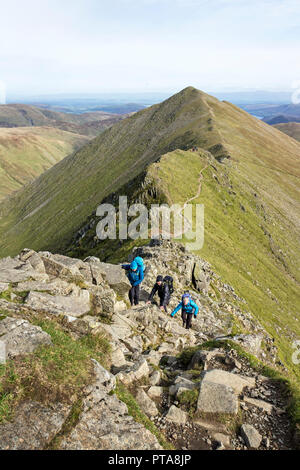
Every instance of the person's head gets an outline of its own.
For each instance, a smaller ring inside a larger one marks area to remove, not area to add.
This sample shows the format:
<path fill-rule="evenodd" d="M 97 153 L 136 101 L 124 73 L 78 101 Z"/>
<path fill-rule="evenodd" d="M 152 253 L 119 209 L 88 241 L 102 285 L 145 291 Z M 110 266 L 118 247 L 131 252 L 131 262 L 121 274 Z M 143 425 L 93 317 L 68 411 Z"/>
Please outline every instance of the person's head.
<path fill-rule="evenodd" d="M 132 271 L 136 271 L 138 267 L 137 263 L 134 261 L 130 264 L 130 268 Z"/>
<path fill-rule="evenodd" d="M 190 299 L 190 295 L 188 294 L 184 294 L 182 297 L 182 301 L 183 305 L 187 305 L 189 303 Z"/>
<path fill-rule="evenodd" d="M 134 261 L 136 262 L 138 266 L 143 266 L 143 258 L 139 256 L 135 258 Z"/>
<path fill-rule="evenodd" d="M 161 285 L 163 281 L 163 276 L 159 275 L 158 277 L 157 275 L 156 283 L 159 285 Z"/>

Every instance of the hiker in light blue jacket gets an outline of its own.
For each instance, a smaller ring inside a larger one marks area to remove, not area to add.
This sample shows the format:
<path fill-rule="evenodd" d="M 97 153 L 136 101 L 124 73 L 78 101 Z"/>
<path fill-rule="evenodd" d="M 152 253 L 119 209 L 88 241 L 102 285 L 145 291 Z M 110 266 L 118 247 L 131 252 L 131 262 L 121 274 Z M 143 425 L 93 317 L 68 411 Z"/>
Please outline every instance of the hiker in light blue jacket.
<path fill-rule="evenodd" d="M 142 257 L 138 256 L 134 258 L 134 262 L 136 263 L 138 267 L 138 271 L 140 276 L 141 281 L 141 283 L 144 278 L 145 271 L 145 267 L 144 262 Z"/>
<path fill-rule="evenodd" d="M 129 291 L 129 298 L 131 305 L 132 306 L 136 305 L 135 306 L 139 304 L 140 286 L 141 283 L 143 279 L 143 275 L 141 275 L 141 272 L 136 262 L 134 261 L 130 264 L 124 264 L 122 265 L 122 269 L 124 269 L 132 287 Z"/>
<path fill-rule="evenodd" d="M 171 314 L 171 317 L 174 317 L 177 312 L 181 309 L 182 310 L 182 314 L 183 326 L 187 329 L 191 328 L 192 322 L 192 317 L 196 318 L 198 313 L 199 309 L 198 305 L 193 301 L 189 293 L 184 293 L 181 301 Z"/>

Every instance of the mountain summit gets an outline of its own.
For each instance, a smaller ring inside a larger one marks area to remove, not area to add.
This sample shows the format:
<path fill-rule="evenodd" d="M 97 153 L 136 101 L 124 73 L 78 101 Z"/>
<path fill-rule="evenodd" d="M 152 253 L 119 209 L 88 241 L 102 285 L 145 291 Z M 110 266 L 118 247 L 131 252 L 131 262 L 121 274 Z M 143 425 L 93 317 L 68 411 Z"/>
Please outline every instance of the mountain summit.
<path fill-rule="evenodd" d="M 230 156 L 235 160 L 251 164 L 270 165 L 274 171 L 285 171 L 292 167 L 299 176 L 300 146 L 286 136 L 229 103 L 222 102 L 192 87 L 188 87 L 162 103 L 141 111 L 113 126 L 76 153 L 64 159 L 25 188 L 6 200 L 0 207 L 0 231 L 1 235 L 0 253 L 4 255 L 17 253 L 26 245 L 38 249 L 63 250 L 68 244 L 76 231 L 101 202 L 104 198 L 117 191 L 124 185 L 132 181 L 146 169 L 148 165 L 156 161 L 164 154 L 177 149 L 187 150 L 193 146 L 197 146 L 209 151 L 217 159 L 222 161 Z"/>

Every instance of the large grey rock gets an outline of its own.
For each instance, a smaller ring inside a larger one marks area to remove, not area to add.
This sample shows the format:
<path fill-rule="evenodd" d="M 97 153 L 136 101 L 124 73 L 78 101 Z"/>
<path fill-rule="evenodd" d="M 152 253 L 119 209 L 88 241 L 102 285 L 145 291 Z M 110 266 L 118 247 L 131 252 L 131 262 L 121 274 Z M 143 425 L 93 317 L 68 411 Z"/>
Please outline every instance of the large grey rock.
<path fill-rule="evenodd" d="M 71 295 L 67 296 L 55 295 L 51 295 L 47 293 L 41 292 L 35 292 L 33 291 L 29 293 L 25 301 L 26 305 L 34 310 L 39 311 L 44 311 L 50 314 L 57 315 L 65 314 L 70 315 L 74 317 L 79 317 L 89 312 L 91 307 L 90 306 L 90 296 L 88 290 L 81 289 L 78 295 Z"/>
<path fill-rule="evenodd" d="M 148 364 L 146 360 L 142 358 L 126 371 L 126 370 L 119 372 L 116 376 L 123 384 L 128 385 L 136 381 L 140 380 L 144 377 L 148 377 L 149 375 L 149 368 Z"/>
<path fill-rule="evenodd" d="M 257 356 L 258 356 L 261 350 L 261 345 L 263 337 L 262 334 L 240 334 L 242 335 L 237 335 L 232 338 L 232 340 L 238 343 L 245 349 L 251 353 Z"/>
<path fill-rule="evenodd" d="M 196 389 L 197 385 L 193 382 L 183 377 L 179 376 L 175 380 L 174 384 L 169 387 L 169 394 L 172 395 L 176 395 L 182 393 L 183 391 Z"/>
<path fill-rule="evenodd" d="M 139 389 L 139 390 L 136 396 L 136 400 L 139 405 L 146 415 L 150 417 L 155 416 L 158 414 L 158 410 L 155 404 L 149 397 L 145 392 L 143 389 Z"/>
<path fill-rule="evenodd" d="M 49 282 L 43 281 L 44 282 L 38 281 L 34 281 L 30 280 L 21 282 L 15 287 L 14 286 L 14 291 L 17 292 L 34 291 L 47 292 L 56 295 L 69 295 L 74 290 L 77 292 L 79 288 L 74 284 L 65 281 L 58 278 L 56 278 Z"/>
<path fill-rule="evenodd" d="M 2 345 L 1 349 L 6 352 L 4 358 L 2 356 L 2 363 L 7 359 L 12 359 L 18 355 L 35 352 L 35 349 L 41 345 L 52 345 L 51 337 L 39 327 L 32 325 L 26 320 L 7 317 L 0 321 L 0 340 Z"/>
<path fill-rule="evenodd" d="M 249 404 L 258 408 L 266 412 L 267 414 L 271 414 L 273 410 L 273 406 L 272 404 L 265 401 L 264 400 L 256 399 L 245 396 L 244 398 L 244 402 L 247 404 Z"/>
<path fill-rule="evenodd" d="M 91 295 L 91 303 L 92 309 L 94 314 L 99 314 L 106 317 L 111 319 L 115 312 L 116 294 L 113 289 L 106 288 L 106 289 L 100 286 L 95 288 L 94 286 L 90 289 Z"/>
<path fill-rule="evenodd" d="M 156 370 L 150 375 L 149 382 L 151 386 L 154 386 L 159 385 L 161 379 L 161 375 L 160 371 Z"/>
<path fill-rule="evenodd" d="M 131 286 L 126 276 L 124 270 L 120 267 L 122 266 L 105 263 L 99 262 L 101 263 L 97 263 L 97 268 L 110 287 L 114 289 L 119 295 L 123 295 L 127 293 Z"/>
<path fill-rule="evenodd" d="M 172 405 L 169 410 L 166 416 L 166 420 L 169 421 L 179 424 L 183 425 L 186 423 L 187 419 L 187 413 L 182 410 L 174 405 Z"/>
<path fill-rule="evenodd" d="M 45 268 L 47 274 L 53 276 L 67 279 L 71 279 L 75 278 L 84 280 L 84 279 L 80 272 L 79 268 L 82 267 L 84 268 L 84 264 L 82 260 L 67 257 L 62 255 L 56 254 L 54 255 L 50 253 L 46 252 L 38 252 L 39 255 L 44 264 Z"/>
<path fill-rule="evenodd" d="M 218 356 L 225 357 L 224 350 L 218 349 L 216 349 L 211 351 L 201 350 L 196 351 L 191 360 L 189 364 L 188 369 L 202 369 L 207 370 L 207 366 L 210 360 L 211 361 L 214 357 Z"/>
<path fill-rule="evenodd" d="M 199 260 L 195 262 L 194 269 L 193 268 L 192 278 L 194 286 L 199 292 L 207 292 L 209 287 L 210 279 L 209 275 L 205 272 L 203 265 L 203 263 Z"/>
<path fill-rule="evenodd" d="M 260 445 L 262 440 L 262 436 L 259 433 L 252 425 L 248 424 L 243 424 L 241 427 L 240 431 L 241 435 L 245 442 L 248 448 L 253 449 L 258 449 Z"/>
<path fill-rule="evenodd" d="M 0 450 L 43 450 L 60 431 L 70 411 L 70 407 L 59 403 L 47 406 L 37 402 L 30 401 L 23 404 L 16 410 L 14 421 L 0 425 Z"/>
<path fill-rule="evenodd" d="M 234 390 L 236 394 L 240 394 L 245 387 L 249 387 L 252 388 L 256 386 L 255 378 L 243 376 L 238 374 L 234 374 L 220 369 L 213 369 L 203 373 L 203 378 L 202 383 L 209 382 L 229 386 Z"/>
<path fill-rule="evenodd" d="M 136 423 L 132 417 L 128 415 L 128 411 L 127 407 L 123 402 L 119 400 L 115 394 L 111 394 L 112 388 L 112 383 L 109 378 L 111 374 L 106 374 L 94 363 L 98 370 L 95 383 L 88 387 L 87 396 L 83 401 L 83 410 L 76 425 L 68 436 L 64 438 L 61 444 L 61 449 L 68 450 L 158 450 L 162 449 L 155 436 L 150 433 L 143 425 Z"/>
<path fill-rule="evenodd" d="M 151 386 L 147 392 L 150 398 L 158 399 L 159 397 L 160 399 L 164 392 L 164 391 L 163 387 L 159 386 Z"/>
<path fill-rule="evenodd" d="M 0 282 L 8 283 L 12 283 L 21 282 L 26 280 L 31 279 L 39 281 L 48 280 L 48 276 L 46 273 L 35 270 L 32 266 L 28 260 L 24 262 L 17 258 L 5 258 L 0 260 Z"/>
<path fill-rule="evenodd" d="M 45 273 L 46 272 L 44 264 L 42 260 L 38 254 L 33 250 L 25 248 L 26 249 L 23 249 L 18 258 L 22 261 L 28 261 L 34 270 L 41 273 Z"/>
<path fill-rule="evenodd" d="M 214 414 L 223 414 L 236 415 L 238 412 L 238 400 L 236 395 L 231 387 L 224 384 L 217 383 L 206 381 L 202 381 L 200 387 L 200 391 L 197 404 L 197 411 L 205 413 Z"/>

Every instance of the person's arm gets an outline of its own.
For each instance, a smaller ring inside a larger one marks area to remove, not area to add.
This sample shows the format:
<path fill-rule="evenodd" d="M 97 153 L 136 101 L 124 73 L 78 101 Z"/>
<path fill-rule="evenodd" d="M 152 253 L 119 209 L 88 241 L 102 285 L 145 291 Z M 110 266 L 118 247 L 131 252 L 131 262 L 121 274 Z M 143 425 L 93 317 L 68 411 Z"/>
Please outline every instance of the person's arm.
<path fill-rule="evenodd" d="M 128 264 L 122 264 L 121 267 L 122 269 L 126 270 L 126 271 L 130 269 L 130 265 Z"/>
<path fill-rule="evenodd" d="M 149 302 L 152 302 L 153 298 L 157 291 L 158 287 L 158 286 L 156 283 L 153 287 L 148 299 Z"/>
<path fill-rule="evenodd" d="M 192 300 L 192 305 L 194 309 L 194 317 L 196 318 L 197 315 L 199 311 L 199 308 L 197 304 L 193 301 Z"/>
<path fill-rule="evenodd" d="M 175 308 L 171 314 L 171 317 L 174 317 L 177 312 L 182 308 L 182 302 L 180 302 L 176 308 Z"/>

